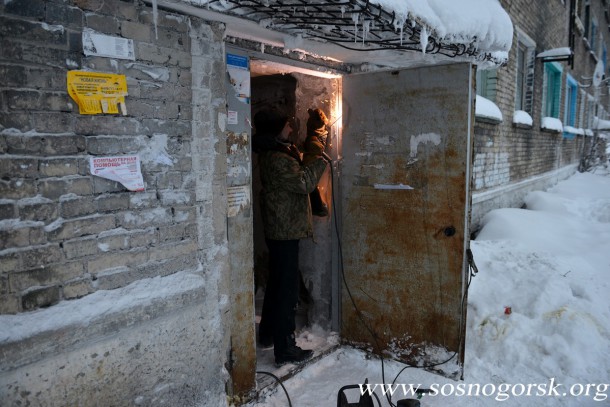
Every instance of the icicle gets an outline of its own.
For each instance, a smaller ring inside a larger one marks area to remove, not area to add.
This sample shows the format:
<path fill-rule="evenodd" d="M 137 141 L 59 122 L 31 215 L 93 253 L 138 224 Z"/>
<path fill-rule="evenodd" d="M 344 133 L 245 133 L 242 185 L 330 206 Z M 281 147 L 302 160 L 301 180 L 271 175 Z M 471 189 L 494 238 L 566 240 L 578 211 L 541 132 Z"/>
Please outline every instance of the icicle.
<path fill-rule="evenodd" d="M 358 24 L 359 16 L 357 13 L 353 13 L 352 16 L 352 20 L 354 23 L 354 42 L 357 42 Z"/>
<path fill-rule="evenodd" d="M 401 25 L 400 28 L 400 46 L 404 45 L 403 44 L 403 37 L 404 29 L 404 25 Z"/>
<path fill-rule="evenodd" d="M 366 37 L 367 37 L 370 30 L 370 25 L 371 21 L 369 20 L 363 20 L 363 25 L 362 23 L 363 31 L 363 35 L 362 42 L 364 45 L 365 41 Z"/>
<path fill-rule="evenodd" d="M 265 51 L 265 44 L 263 43 L 260 44 L 260 49 L 261 53 L 263 53 L 264 55 Z"/>
<path fill-rule="evenodd" d="M 420 44 L 422 48 L 422 51 L 425 55 L 427 46 L 428 43 L 429 35 L 425 26 L 422 26 L 422 28 L 420 32 Z"/>
<path fill-rule="evenodd" d="M 157 31 L 158 23 L 158 7 L 157 0 L 152 0 L 153 15 L 153 19 L 155 35 L 156 40 L 158 40 L 158 29 Z"/>
<path fill-rule="evenodd" d="M 406 22 L 406 20 L 396 20 L 394 23 L 394 29 L 400 32 L 400 46 L 404 45 L 403 44 L 403 40 L 404 26 Z"/>
<path fill-rule="evenodd" d="M 344 18 L 345 10 L 345 6 L 342 5 L 341 8 L 341 18 Z"/>

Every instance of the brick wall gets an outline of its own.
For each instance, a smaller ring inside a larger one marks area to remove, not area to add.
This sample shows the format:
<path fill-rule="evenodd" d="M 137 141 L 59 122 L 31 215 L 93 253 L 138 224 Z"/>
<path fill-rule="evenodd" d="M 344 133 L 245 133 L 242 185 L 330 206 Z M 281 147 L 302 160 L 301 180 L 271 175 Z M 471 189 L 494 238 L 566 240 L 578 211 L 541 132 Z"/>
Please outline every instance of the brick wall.
<path fill-rule="evenodd" d="M 97 290 L 119 288 L 139 279 L 201 268 L 198 251 L 200 245 L 212 247 L 214 239 L 199 235 L 196 217 L 212 210 L 209 198 L 196 199 L 196 182 L 193 172 L 191 41 L 188 18 L 159 11 L 156 32 L 151 8 L 141 7 L 137 1 L 106 1 L 90 0 L 70 1 L 14 0 L 2 4 L 0 18 L 0 74 L 2 78 L 0 108 L 0 313 L 16 313 L 52 305 L 60 301 L 82 297 Z M 125 74 L 128 82 L 127 115 L 79 115 L 77 104 L 67 95 L 66 76 L 68 70 L 84 70 Z M 131 192 L 118 183 L 89 174 L 89 157 L 140 153 L 146 192 Z M 104 34 L 134 39 L 136 61 L 83 55 L 82 31 L 85 27 Z M 199 153 L 211 163 L 216 151 L 213 143 L 205 144 Z M 209 99 L 210 84 L 197 84 Z M 203 59 L 201 69 L 211 70 L 213 62 Z M 210 180 L 212 185 L 212 171 L 205 171 Z M 212 31 L 208 42 L 215 42 Z"/>
<path fill-rule="evenodd" d="M 536 44 L 536 54 L 548 49 L 568 46 L 568 26 L 569 4 L 560 1 L 532 2 L 519 0 L 515 1 L 502 1 L 503 6 L 511 16 L 515 29 L 515 34 L 507 65 L 498 69 L 498 85 L 495 102 L 503 113 L 503 123 L 493 124 L 477 120 L 475 128 L 474 168 L 473 172 L 475 193 L 503 187 L 578 163 L 585 137 L 564 138 L 562 134 L 550 131 L 541 130 L 543 81 L 543 65 L 539 59 L 535 64 L 533 107 L 532 118 L 534 124 L 530 127 L 513 124 L 513 114 L 515 110 L 516 46 L 518 42 L 518 29 L 526 33 Z M 573 70 L 567 62 L 560 63 L 563 67 L 560 119 L 563 121 L 565 101 L 565 75 L 569 74 L 581 83 L 586 85 L 585 77 L 591 77 L 597 61 L 585 47 L 581 34 L 577 33 L 575 44 L 575 57 Z M 600 20 L 605 19 L 600 1 L 592 2 Z M 608 102 L 607 96 L 601 96 L 600 101 L 605 107 Z M 592 89 L 584 89 L 592 93 Z"/>
<path fill-rule="evenodd" d="M 226 189 L 227 161 L 223 118 L 227 118 L 224 76 L 224 26 L 159 10 L 155 33 L 152 8 L 137 0 L 14 0 L 0 3 L 0 279 L 0 380 L 0 400 L 7 405 L 98 405 L 152 405 L 160 402 L 170 405 L 203 405 L 214 399 L 224 403 L 231 383 L 225 372 L 230 345 L 230 274 L 227 244 Z M 80 115 L 77 104 L 67 95 L 66 76 L 69 69 L 126 74 L 129 94 L 126 98 L 127 115 Z M 122 184 L 90 175 L 89 157 L 140 154 L 146 191 L 130 192 Z M 82 33 L 85 27 L 104 34 L 134 39 L 135 60 L 83 56 Z"/>

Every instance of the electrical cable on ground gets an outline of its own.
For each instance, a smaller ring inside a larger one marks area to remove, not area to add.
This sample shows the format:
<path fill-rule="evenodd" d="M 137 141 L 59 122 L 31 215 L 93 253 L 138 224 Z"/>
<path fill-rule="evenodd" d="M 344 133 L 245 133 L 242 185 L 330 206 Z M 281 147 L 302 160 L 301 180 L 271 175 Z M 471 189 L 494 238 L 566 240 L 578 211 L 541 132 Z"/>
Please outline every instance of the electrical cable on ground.
<path fill-rule="evenodd" d="M 286 388 L 285 387 L 282 381 L 277 376 L 272 373 L 264 371 L 256 371 L 257 374 L 264 374 L 270 376 L 276 381 L 278 382 L 284 391 L 288 400 L 288 403 L 289 407 L 292 407 L 291 400 Z"/>

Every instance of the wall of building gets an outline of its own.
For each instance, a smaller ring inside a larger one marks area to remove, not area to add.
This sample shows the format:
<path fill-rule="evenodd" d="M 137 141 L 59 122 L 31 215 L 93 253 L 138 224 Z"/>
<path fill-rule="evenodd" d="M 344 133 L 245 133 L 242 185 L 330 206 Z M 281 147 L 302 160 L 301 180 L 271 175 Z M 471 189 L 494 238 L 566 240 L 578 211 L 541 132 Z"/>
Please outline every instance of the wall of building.
<path fill-rule="evenodd" d="M 532 188 L 546 189 L 558 181 L 557 174 L 568 177 L 576 170 L 585 144 L 591 141 L 589 136 L 566 137 L 560 132 L 541 129 L 544 77 L 544 66 L 540 59 L 536 59 L 534 67 L 533 102 L 531 116 L 533 120 L 532 126 L 513 123 L 516 102 L 517 48 L 519 32 L 523 32 L 536 43 L 535 52 L 569 46 L 569 23 L 570 1 L 531 2 L 519 0 L 515 1 L 502 1 L 502 5 L 511 17 L 515 28 L 513 42 L 507 65 L 498 69 L 495 104 L 500 108 L 504 120 L 499 123 L 491 123 L 477 118 L 475 126 L 475 137 L 473 179 L 474 188 L 473 229 L 477 228 L 486 212 L 494 208 L 521 206 L 525 195 Z M 562 94 L 560 104 L 560 118 L 564 124 L 565 89 L 566 75 L 569 74 L 584 85 L 589 84 L 598 59 L 586 48 L 583 33 L 576 31 L 573 68 L 566 62 L 560 62 L 563 68 L 562 79 Z M 601 1 L 594 1 L 592 6 L 600 21 L 600 26 L 608 26 Z M 602 96 L 599 103 L 605 108 L 608 104 L 607 96 Z M 607 43 L 608 33 L 607 29 L 602 29 L 603 41 Z M 581 87 L 587 92 L 592 94 L 593 88 Z"/>
<path fill-rule="evenodd" d="M 96 405 L 102 399 L 106 405 L 185 405 L 204 400 L 218 400 L 224 406 L 226 376 L 222 375 L 230 333 L 225 328 L 229 294 L 226 218 L 226 145 L 221 122 L 226 115 L 224 82 L 212 79 L 225 76 L 223 26 L 159 10 L 156 20 L 152 9 L 138 1 L 99 0 L 69 1 L 16 0 L 0 4 L 0 73 L 2 77 L 0 109 L 0 324 L 4 327 L 0 343 L 0 398 L 9 405 L 28 404 Z M 129 94 L 126 99 L 127 115 L 80 115 L 77 104 L 67 94 L 66 76 L 69 69 L 126 74 Z M 142 192 L 130 192 L 119 183 L 90 175 L 89 157 L 139 154 L 146 189 Z M 87 28 L 111 36 L 128 38 L 134 41 L 135 60 L 83 55 L 82 31 Z"/>

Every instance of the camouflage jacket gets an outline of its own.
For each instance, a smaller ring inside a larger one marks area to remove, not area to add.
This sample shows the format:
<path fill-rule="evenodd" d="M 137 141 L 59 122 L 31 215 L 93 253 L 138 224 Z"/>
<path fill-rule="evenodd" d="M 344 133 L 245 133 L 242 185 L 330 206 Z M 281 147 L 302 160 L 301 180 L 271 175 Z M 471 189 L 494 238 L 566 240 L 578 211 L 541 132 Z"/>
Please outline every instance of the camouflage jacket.
<path fill-rule="evenodd" d="M 261 198 L 261 210 L 265 234 L 266 238 L 276 240 L 289 240 L 313 236 L 312 217 L 310 203 L 308 194 L 314 190 L 326 167 L 326 163 L 319 155 L 304 166 L 295 147 L 291 149 L 273 149 L 261 152 L 259 156 L 259 166 L 262 185 Z"/>

